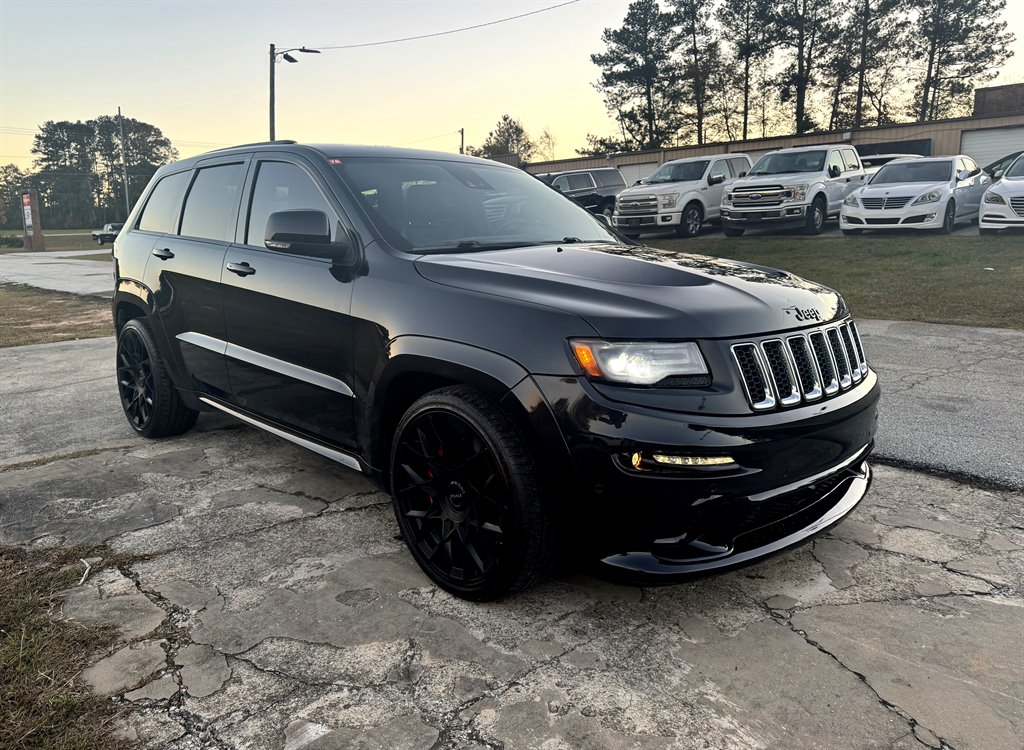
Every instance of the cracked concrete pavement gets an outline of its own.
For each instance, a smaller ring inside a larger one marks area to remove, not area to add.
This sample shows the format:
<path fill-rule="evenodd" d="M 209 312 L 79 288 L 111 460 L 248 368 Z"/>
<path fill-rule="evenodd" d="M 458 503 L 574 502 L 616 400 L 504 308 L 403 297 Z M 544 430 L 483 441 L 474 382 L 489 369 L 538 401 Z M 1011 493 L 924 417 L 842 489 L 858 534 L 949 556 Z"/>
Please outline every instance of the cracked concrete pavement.
<path fill-rule="evenodd" d="M 110 344 L 103 340 L 3 350 L 0 543 L 46 545 L 96 541 L 141 558 L 130 566 L 93 575 L 66 595 L 60 616 L 83 622 L 113 622 L 120 626 L 122 641 L 81 677 L 125 709 L 119 731 L 151 748 L 253 748 L 259 750 L 522 748 L 553 750 L 641 748 L 1011 748 L 1024 743 L 1024 496 L 879 465 L 873 491 L 849 519 L 818 541 L 741 571 L 664 589 L 621 587 L 570 570 L 509 601 L 483 605 L 459 601 L 430 586 L 400 542 L 388 499 L 362 477 L 296 447 L 222 417 L 206 415 L 189 435 L 155 443 L 134 438 L 123 421 L 106 371 Z"/>

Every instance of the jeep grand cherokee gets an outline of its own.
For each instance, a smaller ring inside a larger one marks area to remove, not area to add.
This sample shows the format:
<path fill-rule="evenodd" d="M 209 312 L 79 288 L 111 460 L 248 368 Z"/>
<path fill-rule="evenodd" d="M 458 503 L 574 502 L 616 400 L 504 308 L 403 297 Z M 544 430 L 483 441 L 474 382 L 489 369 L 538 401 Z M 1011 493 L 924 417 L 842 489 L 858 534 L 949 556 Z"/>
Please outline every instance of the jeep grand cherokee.
<path fill-rule="evenodd" d="M 409 150 L 275 142 L 226 149 L 164 166 L 154 177 L 115 243 L 117 386 L 127 420 L 138 434 L 152 438 L 184 433 L 204 410 L 219 410 L 378 479 L 392 496 L 398 526 L 415 560 L 432 580 L 455 595 L 480 601 L 516 591 L 542 578 L 557 552 L 573 549 L 624 575 L 663 582 L 741 565 L 804 541 L 848 515 L 867 491 L 879 388 L 841 295 L 773 268 L 644 248 L 616 234 L 604 221 L 517 169 L 480 159 Z"/>

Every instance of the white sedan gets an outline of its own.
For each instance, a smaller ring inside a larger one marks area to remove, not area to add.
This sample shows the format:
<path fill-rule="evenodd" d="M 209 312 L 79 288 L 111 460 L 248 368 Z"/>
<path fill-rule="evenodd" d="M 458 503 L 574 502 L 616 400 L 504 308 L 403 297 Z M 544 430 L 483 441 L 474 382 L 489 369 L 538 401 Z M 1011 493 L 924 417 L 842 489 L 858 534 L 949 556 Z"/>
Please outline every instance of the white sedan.
<path fill-rule="evenodd" d="M 991 180 L 971 158 L 962 155 L 958 156 L 893 161 L 882 167 L 865 186 L 853 191 L 845 200 L 841 210 L 840 226 L 844 234 L 855 235 L 866 229 L 931 229 L 947 234 L 953 230 L 956 224 L 970 222 L 978 216 L 982 197 Z"/>
<path fill-rule="evenodd" d="M 994 234 L 1000 230 L 1013 227 L 1024 228 L 1024 153 L 1010 165 L 997 181 L 990 186 L 984 195 L 979 223 L 981 234 L 986 235 Z"/>

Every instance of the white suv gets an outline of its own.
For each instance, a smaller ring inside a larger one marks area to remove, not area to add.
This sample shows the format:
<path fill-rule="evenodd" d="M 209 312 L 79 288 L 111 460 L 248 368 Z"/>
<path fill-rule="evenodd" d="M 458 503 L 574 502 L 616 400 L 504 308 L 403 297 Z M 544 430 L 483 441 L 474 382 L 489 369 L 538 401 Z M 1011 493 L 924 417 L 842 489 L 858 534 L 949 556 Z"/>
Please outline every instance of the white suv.
<path fill-rule="evenodd" d="M 723 190 L 730 186 L 750 168 L 751 162 L 747 154 L 722 154 L 711 156 L 693 157 L 666 162 L 648 177 L 617 195 L 611 224 L 624 235 L 637 238 L 641 233 L 674 230 L 678 236 L 692 237 L 697 235 L 705 221 L 718 219 Z"/>
<path fill-rule="evenodd" d="M 741 236 L 748 227 L 772 228 L 804 227 L 804 234 L 819 235 L 827 219 L 838 215 L 845 197 L 864 183 L 865 173 L 855 149 L 847 145 L 823 145 L 779 150 L 762 156 L 744 178 L 736 181 L 724 194 L 721 209 L 723 234 L 730 237 Z"/>

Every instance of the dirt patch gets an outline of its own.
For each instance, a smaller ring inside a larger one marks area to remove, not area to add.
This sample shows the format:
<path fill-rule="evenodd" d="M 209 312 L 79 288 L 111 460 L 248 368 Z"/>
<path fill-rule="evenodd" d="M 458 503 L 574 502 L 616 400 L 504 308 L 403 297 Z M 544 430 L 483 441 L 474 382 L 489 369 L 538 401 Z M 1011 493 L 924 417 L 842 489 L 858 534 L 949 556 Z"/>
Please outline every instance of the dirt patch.
<path fill-rule="evenodd" d="M 112 335 L 113 331 L 110 302 L 104 299 L 40 289 L 24 285 L 10 284 L 0 284 L 0 347 L 6 347 L 63 341 Z"/>

